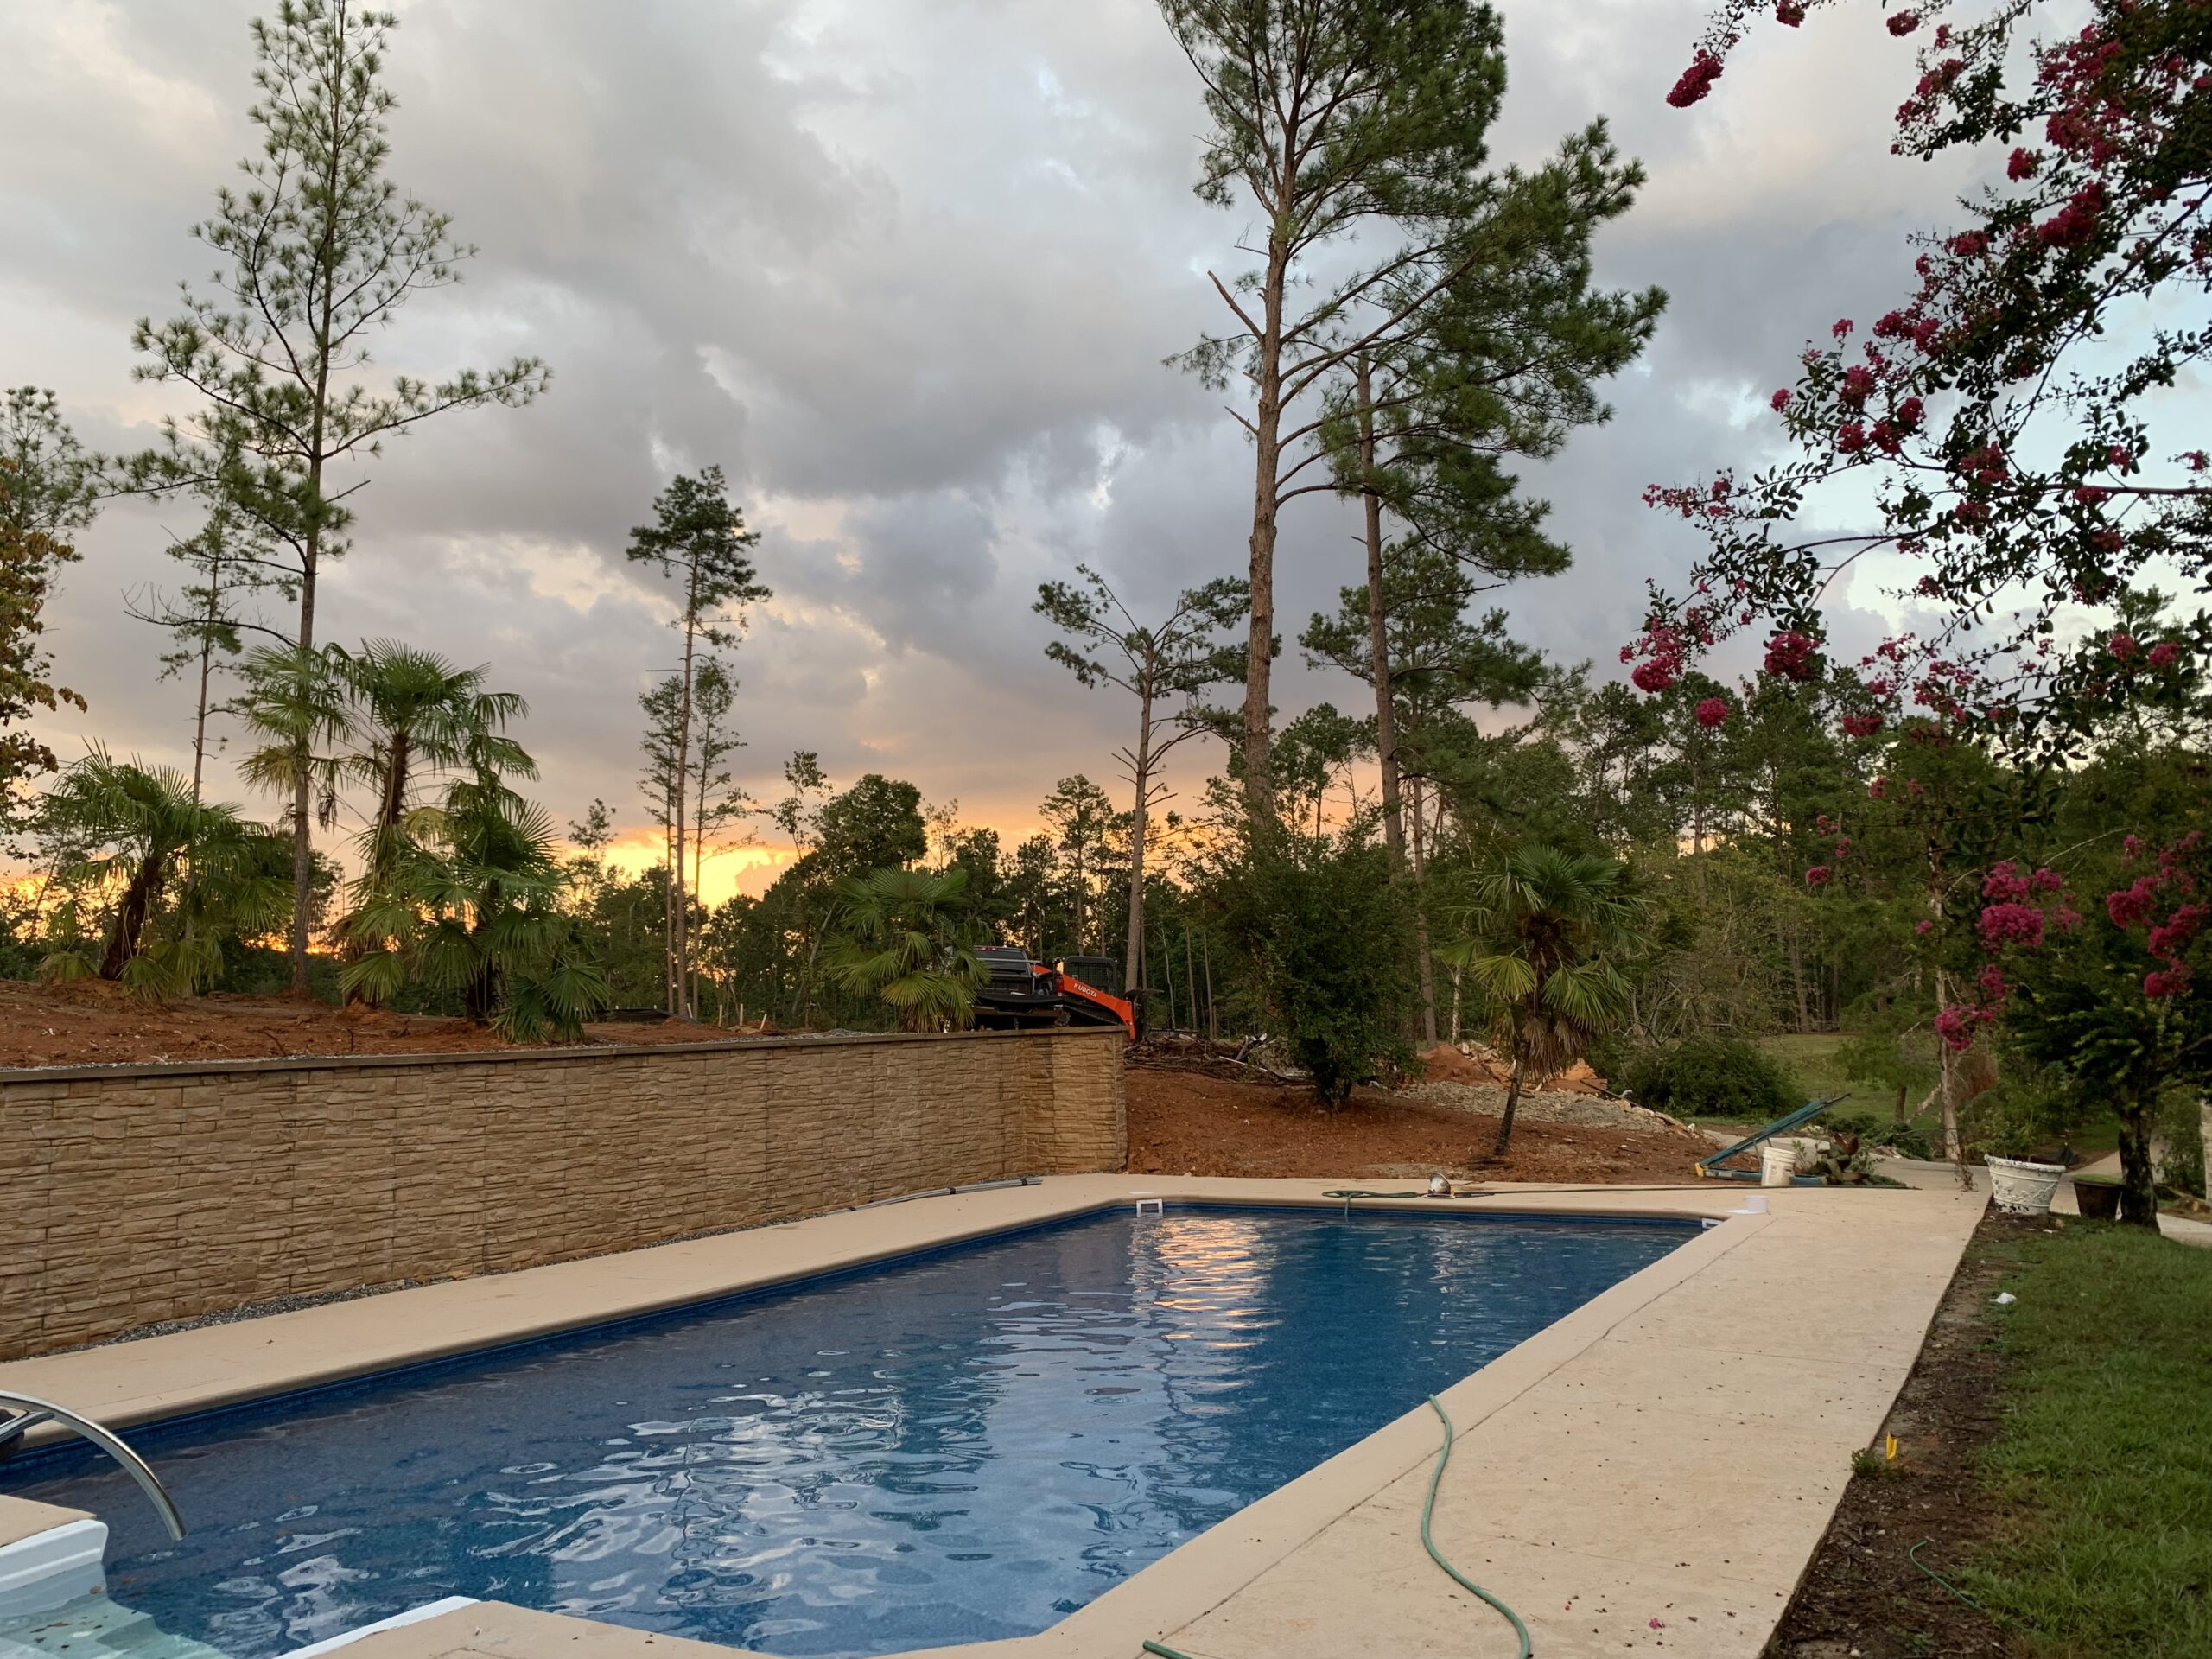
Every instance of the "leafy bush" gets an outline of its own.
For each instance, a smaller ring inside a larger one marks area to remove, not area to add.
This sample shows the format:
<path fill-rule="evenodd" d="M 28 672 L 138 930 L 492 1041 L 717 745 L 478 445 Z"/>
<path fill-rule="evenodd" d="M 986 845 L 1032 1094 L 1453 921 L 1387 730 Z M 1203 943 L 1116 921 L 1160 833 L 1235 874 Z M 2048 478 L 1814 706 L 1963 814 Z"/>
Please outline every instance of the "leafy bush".
<path fill-rule="evenodd" d="M 1224 891 L 1228 931 L 1250 961 L 1267 1014 L 1295 1065 L 1308 1073 L 1317 1094 L 1331 1105 L 1342 1104 L 1355 1086 L 1411 1063 L 1399 1026 L 1414 992 L 1400 943 L 1408 918 L 1402 889 L 1392 882 L 1382 848 L 1351 835 L 1323 844 L 1293 837 L 1286 845 L 1260 849 Z"/>
<path fill-rule="evenodd" d="M 1637 1103 L 1681 1117 L 1705 1117 L 1756 1123 L 1773 1119 L 1802 1103 L 1793 1079 L 1778 1061 L 1742 1039 L 1705 1035 L 1688 1038 L 1673 1046 L 1648 1049 L 1631 1060 L 1618 1088 Z"/>

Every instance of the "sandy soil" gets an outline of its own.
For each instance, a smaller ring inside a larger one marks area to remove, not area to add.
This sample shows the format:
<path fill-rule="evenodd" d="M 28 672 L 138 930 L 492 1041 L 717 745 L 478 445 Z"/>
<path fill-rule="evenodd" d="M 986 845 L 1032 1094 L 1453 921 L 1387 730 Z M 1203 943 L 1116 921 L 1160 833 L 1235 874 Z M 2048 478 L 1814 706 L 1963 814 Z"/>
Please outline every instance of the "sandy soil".
<path fill-rule="evenodd" d="M 1363 1090 L 1338 1112 L 1319 1107 L 1307 1090 L 1271 1084 L 1237 1082 L 1192 1071 L 1136 1068 L 1127 1077 L 1132 1173 L 1251 1177 L 1406 1180 L 1437 1171 L 1476 1179 L 1656 1184 L 1693 1183 L 1697 1147 L 1677 1134 L 1519 1121 L 1508 1159 L 1489 1161 L 1497 1120 L 1444 1104 Z"/>
<path fill-rule="evenodd" d="M 305 999 L 218 995 L 156 1004 L 136 1000 L 111 984 L 86 980 L 56 986 L 0 980 L 0 1066 L 180 1062 L 302 1056 L 464 1052 L 509 1047 L 494 1033 L 463 1020 L 334 1007 Z M 587 1027 L 588 1041 L 647 1044 L 714 1039 L 736 1033 L 671 1021 Z"/>

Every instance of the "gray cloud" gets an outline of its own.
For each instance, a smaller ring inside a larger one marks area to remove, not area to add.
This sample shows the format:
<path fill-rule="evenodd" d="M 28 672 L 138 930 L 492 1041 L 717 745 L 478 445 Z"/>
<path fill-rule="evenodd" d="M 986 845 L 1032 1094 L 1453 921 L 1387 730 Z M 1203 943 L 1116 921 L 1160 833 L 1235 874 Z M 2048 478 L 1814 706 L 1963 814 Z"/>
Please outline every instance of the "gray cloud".
<path fill-rule="evenodd" d="M 565 815 L 604 795 L 633 823 L 635 693 L 670 658 L 664 594 L 620 551 L 671 467 L 721 462 L 739 482 L 776 598 L 736 654 L 758 792 L 791 747 L 818 748 L 836 777 L 887 768 L 1014 828 L 1063 773 L 1107 775 L 1125 712 L 1045 662 L 1034 586 L 1083 558 L 1105 569 L 1140 607 L 1243 563 L 1250 456 L 1215 397 L 1160 365 L 1214 319 L 1205 269 L 1230 267 L 1243 221 L 1191 196 L 1202 113 L 1190 73 L 1147 0 L 645 0 L 616 8 L 592 0 L 413 0 L 391 54 L 395 175 L 483 247 L 463 288 L 420 299 L 383 343 L 386 368 L 422 373 L 531 352 L 554 365 L 553 391 L 530 410 L 461 415 L 391 447 L 361 498 L 356 546 L 333 574 L 324 612 L 336 637 L 391 632 L 476 662 L 530 697 L 549 804 Z M 1907 270 L 1906 230 L 1940 218 L 1960 179 L 1887 156 L 1882 112 L 1910 54 L 1852 10 L 1757 35 L 1709 103 L 1687 116 L 1660 101 L 1701 20 L 1694 0 L 1508 0 L 1513 79 L 1496 152 L 1525 162 L 1601 111 L 1652 175 L 1643 204 L 1601 247 L 1609 280 L 1667 286 L 1674 301 L 1652 353 L 1614 390 L 1617 418 L 1530 475 L 1579 552 L 1575 574 L 1506 596 L 1525 636 L 1607 669 L 1640 613 L 1643 580 L 1676 577 L 1696 550 L 1683 527 L 1637 505 L 1643 486 L 1760 455 L 1757 401 L 1787 378 L 1807 334 L 1885 303 Z M 54 385 L 89 441 L 115 449 L 145 441 L 166 394 L 130 382 L 127 330 L 209 264 L 186 232 L 250 147 L 248 0 L 0 0 L 0 144 L 37 161 L 1 181 L 0 319 L 14 357 L 0 378 Z M 118 590 L 164 578 L 163 530 L 189 531 L 181 507 L 133 505 L 102 519 L 57 604 L 52 638 L 65 676 L 94 702 L 86 732 L 171 757 L 185 744 L 175 688 L 156 682 L 151 632 L 118 618 Z M 1309 499 L 1284 525 L 1279 608 L 1287 634 L 1357 573 L 1348 514 Z M 1351 689 L 1292 655 L 1279 694 L 1290 710 Z"/>

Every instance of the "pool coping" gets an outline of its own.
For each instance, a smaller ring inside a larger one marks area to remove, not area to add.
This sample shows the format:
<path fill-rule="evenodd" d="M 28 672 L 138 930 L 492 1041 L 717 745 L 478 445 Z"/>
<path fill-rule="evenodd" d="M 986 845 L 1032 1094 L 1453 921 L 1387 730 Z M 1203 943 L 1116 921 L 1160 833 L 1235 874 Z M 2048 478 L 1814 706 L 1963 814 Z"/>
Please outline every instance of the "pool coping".
<path fill-rule="evenodd" d="M 852 1211 L 646 1249 L 400 1291 L 0 1365 L 0 1385 L 60 1399 L 114 1427 L 169 1419 L 744 1294 L 1156 1198 L 1170 1201 L 1338 1208 L 1324 1182 L 1092 1175 Z M 1773 1190 L 1764 1214 L 1742 1214 L 1751 1187 L 1708 1183 L 1661 1190 L 1506 1185 L 1449 1207 L 1496 1213 L 1709 1220 L 1717 1224 L 1444 1391 L 1440 1397 L 1471 1444 L 1497 1438 L 1508 1414 L 1558 1414 L 1573 1397 L 1575 1366 L 1636 1321 L 1691 1321 L 1691 1338 L 1655 1357 L 1663 1369 L 1734 1361 L 1781 1368 L 1763 1387 L 1784 1411 L 1803 1386 L 1834 1388 L 1847 1348 L 1825 1355 L 1738 1334 L 1730 1310 L 1762 1285 L 1802 1287 L 1808 1262 L 1853 1260 L 1878 1219 L 1904 1242 L 1890 1254 L 1915 1270 L 1890 1289 L 1866 1337 L 1886 1357 L 1849 1385 L 1851 1405 L 1817 1434 L 1827 1462 L 1792 1491 L 1819 1514 L 1788 1569 L 1765 1560 L 1760 1597 L 1727 1610 L 1726 1643 L 1699 1652 L 1757 1654 L 1832 1513 L 1851 1448 L 1872 1438 L 1903 1379 L 1982 1206 L 1980 1195 Z M 1437 1450 L 1437 1422 L 1425 1407 L 1395 1421 L 1173 1551 L 1039 1635 L 928 1650 L 933 1659 L 1126 1659 L 1143 1641 L 1198 1628 L 1213 1659 L 1306 1652 L 1301 1630 L 1378 1596 L 1374 1574 L 1294 1562 L 1313 1546 L 1338 1554 L 1375 1548 L 1373 1516 L 1403 1505 L 1403 1488 L 1423 1480 Z M 481 1602 L 350 1644 L 358 1659 L 431 1659 L 489 1655 L 736 1655 L 744 1651 Z M 1455 1626 L 1478 1614 L 1413 1548 L 1421 1574 L 1392 1590 L 1376 1617 L 1401 1616 L 1408 1599 Z M 1521 1524 L 1573 1553 L 1577 1511 L 1597 1495 L 1561 1478 L 1554 1516 Z M 1621 1631 L 1600 1624 L 1587 1644 L 1576 1630 L 1546 1630 L 1545 1655 L 1622 1651 Z M 1338 1595 L 1319 1615 L 1268 1611 L 1339 1577 Z M 1699 1466 L 1660 1456 L 1647 1481 L 1696 1484 Z M 1440 1201 L 1360 1200 L 1359 1207 L 1438 1212 Z M 1607 1431 L 1601 1414 L 1571 1455 L 1604 1452 Z M 1601 1553 L 1585 1557 L 1592 1583 L 1622 1563 Z M 1870 1270 L 1864 1290 L 1878 1300 L 1883 1273 Z M 1729 1593 L 1754 1586 L 1723 1574 Z M 1395 1573 L 1399 1549 L 1376 1569 Z"/>

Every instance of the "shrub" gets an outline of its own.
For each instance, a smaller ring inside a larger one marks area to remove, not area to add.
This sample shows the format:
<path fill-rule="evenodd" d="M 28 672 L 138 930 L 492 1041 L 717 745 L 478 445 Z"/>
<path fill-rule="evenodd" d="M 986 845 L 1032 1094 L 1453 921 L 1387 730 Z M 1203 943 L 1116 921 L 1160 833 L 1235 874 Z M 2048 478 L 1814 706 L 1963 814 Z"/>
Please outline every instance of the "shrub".
<path fill-rule="evenodd" d="M 1355 1085 L 1410 1065 L 1411 1054 L 1398 1029 L 1414 990 L 1399 943 L 1408 922 L 1402 889 L 1392 882 L 1384 850 L 1359 836 L 1350 835 L 1319 845 L 1300 838 L 1260 849 L 1224 893 L 1227 931 L 1249 959 L 1267 1014 L 1280 1033 L 1294 1063 L 1308 1074 L 1317 1094 L 1330 1105 L 1342 1104 Z"/>
<path fill-rule="evenodd" d="M 1801 1104 L 1796 1083 L 1777 1060 L 1742 1039 L 1706 1035 L 1688 1038 L 1673 1046 L 1646 1050 L 1630 1062 L 1620 1087 L 1635 1103 L 1681 1117 L 1713 1117 L 1735 1122 L 1764 1122 Z"/>
<path fill-rule="evenodd" d="M 1934 1149 L 1925 1133 L 1916 1125 L 1901 1122 L 1871 1113 L 1834 1111 L 1825 1116 L 1821 1122 L 1830 1135 L 1856 1136 L 1865 1147 L 1891 1146 L 1905 1157 L 1926 1160 L 1935 1158 Z"/>

